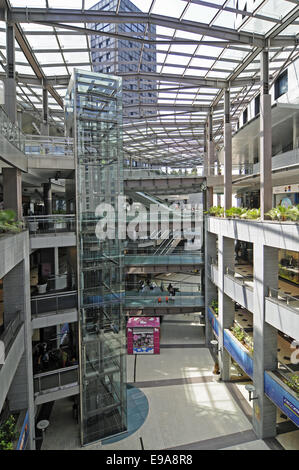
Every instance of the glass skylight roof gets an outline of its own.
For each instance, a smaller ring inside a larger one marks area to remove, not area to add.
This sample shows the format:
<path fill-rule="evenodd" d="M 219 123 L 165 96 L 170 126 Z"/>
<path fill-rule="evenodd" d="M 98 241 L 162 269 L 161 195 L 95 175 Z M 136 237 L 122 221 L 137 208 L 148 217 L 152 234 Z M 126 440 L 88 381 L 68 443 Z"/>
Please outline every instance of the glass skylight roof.
<path fill-rule="evenodd" d="M 124 61 L 117 54 L 109 61 L 119 61 L 119 66 L 134 65 L 136 72 L 115 70 L 117 74 L 124 76 L 127 95 L 134 89 L 136 96 L 124 109 L 124 133 L 125 151 L 128 156 L 147 158 L 152 162 L 175 162 L 179 165 L 189 159 L 192 165 L 201 161 L 203 149 L 203 135 L 209 109 L 214 108 L 214 129 L 216 141 L 221 144 L 222 139 L 223 103 L 223 89 L 230 83 L 233 123 L 259 89 L 259 54 L 263 47 L 270 44 L 270 72 L 272 80 L 278 71 L 298 55 L 297 37 L 299 30 L 299 7 L 294 0 L 264 0 L 248 1 L 244 11 L 245 1 L 221 0 L 132 0 L 133 4 L 140 9 L 140 13 L 134 14 L 134 22 L 151 25 L 156 26 L 156 33 L 152 37 L 149 26 L 142 32 L 125 31 L 119 27 L 129 22 L 131 14 L 123 13 L 120 0 L 114 1 L 115 9 L 108 11 L 88 10 L 98 2 L 93 0 L 9 0 L 8 4 L 18 32 L 16 36 L 16 68 L 18 85 L 17 89 L 19 105 L 36 113 L 41 113 L 42 97 L 42 80 L 48 81 L 50 118 L 58 124 L 63 124 L 63 99 L 73 67 L 89 70 L 94 69 L 91 57 L 91 32 L 95 23 L 100 23 L 101 15 L 107 15 L 101 23 L 110 24 L 109 31 L 99 33 L 103 39 L 102 52 L 112 53 L 119 48 L 127 48 L 132 58 Z M 0 72 L 4 77 L 6 56 L 5 22 L 0 21 Z M 156 49 L 157 66 L 155 72 L 148 72 L 145 55 L 150 40 Z M 138 88 L 143 82 L 143 88 L 151 88 L 157 97 L 156 104 L 148 103 L 148 95 Z M 25 38 L 28 50 L 18 40 L 18 33 Z M 115 35 L 119 38 L 125 34 L 124 40 L 115 43 Z M 28 62 L 29 53 L 34 70 Z M 113 24 L 119 24 L 118 34 Z M 38 81 L 35 73 L 38 68 Z"/>

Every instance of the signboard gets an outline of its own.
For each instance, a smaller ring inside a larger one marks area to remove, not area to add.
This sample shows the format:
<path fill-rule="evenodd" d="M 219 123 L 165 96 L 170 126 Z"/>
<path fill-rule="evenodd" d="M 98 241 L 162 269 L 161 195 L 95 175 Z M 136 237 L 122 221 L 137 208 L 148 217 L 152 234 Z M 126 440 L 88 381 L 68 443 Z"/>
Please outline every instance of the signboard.
<path fill-rule="evenodd" d="M 17 445 L 16 450 L 24 450 L 26 449 L 29 433 L 29 422 L 28 411 L 27 411 L 22 428 Z"/>
<path fill-rule="evenodd" d="M 299 400 L 285 389 L 279 382 L 275 380 L 271 373 L 265 372 L 264 376 L 265 386 L 265 393 L 280 409 L 285 415 L 299 427 Z"/>
<path fill-rule="evenodd" d="M 295 193 L 299 192 L 299 184 L 291 184 L 293 185 L 278 186 L 273 188 L 273 194 L 293 193 Z"/>

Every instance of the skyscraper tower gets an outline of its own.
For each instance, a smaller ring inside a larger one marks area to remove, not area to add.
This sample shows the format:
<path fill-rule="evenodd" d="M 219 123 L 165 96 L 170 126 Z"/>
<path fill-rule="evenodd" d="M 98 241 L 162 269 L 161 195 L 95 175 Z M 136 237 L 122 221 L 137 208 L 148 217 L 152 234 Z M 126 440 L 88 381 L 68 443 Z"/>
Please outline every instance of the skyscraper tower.
<path fill-rule="evenodd" d="M 148 116 L 156 112 L 151 109 L 144 109 L 142 105 L 157 104 L 157 98 L 156 85 L 154 81 L 136 76 L 137 73 L 144 74 L 156 72 L 156 46 L 152 44 L 143 44 L 127 39 L 120 39 L 100 35 L 98 36 L 91 36 L 91 53 L 95 72 L 119 75 L 131 73 L 135 75 L 131 77 L 124 77 L 123 82 L 123 90 L 124 120 L 138 118 Z M 133 33 L 138 33 L 140 37 L 148 36 L 153 39 L 156 34 L 156 27 L 152 25 L 148 26 L 144 24 L 100 24 L 92 25 L 92 27 L 99 31 L 122 34 L 128 36 Z M 91 8 L 95 10 L 115 11 L 117 7 L 117 0 L 101 0 Z M 137 13 L 141 11 L 129 0 L 121 0 L 119 11 Z"/>

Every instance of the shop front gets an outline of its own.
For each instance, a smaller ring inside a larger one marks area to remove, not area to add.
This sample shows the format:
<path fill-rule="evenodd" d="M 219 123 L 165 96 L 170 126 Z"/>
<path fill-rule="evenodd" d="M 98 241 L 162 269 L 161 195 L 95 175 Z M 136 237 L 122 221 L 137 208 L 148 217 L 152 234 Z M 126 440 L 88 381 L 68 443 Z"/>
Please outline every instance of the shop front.
<path fill-rule="evenodd" d="M 160 317 L 130 317 L 127 324 L 127 348 L 128 354 L 159 354 L 160 350 Z"/>

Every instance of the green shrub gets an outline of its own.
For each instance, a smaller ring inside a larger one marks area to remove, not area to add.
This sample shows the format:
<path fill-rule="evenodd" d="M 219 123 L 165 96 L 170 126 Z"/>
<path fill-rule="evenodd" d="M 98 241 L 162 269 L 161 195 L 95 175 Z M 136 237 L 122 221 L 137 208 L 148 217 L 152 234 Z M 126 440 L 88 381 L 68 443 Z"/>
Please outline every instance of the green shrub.
<path fill-rule="evenodd" d="M 286 379 L 284 381 L 288 387 L 295 391 L 296 394 L 299 399 L 299 376 L 295 374 L 294 374 L 292 375 Z"/>
<path fill-rule="evenodd" d="M 236 207 L 231 207 L 231 208 L 226 210 L 225 213 L 226 217 L 236 218 L 240 218 L 243 214 L 245 214 L 247 210 L 246 208 Z"/>
<path fill-rule="evenodd" d="M 255 220 L 260 218 L 260 208 L 258 209 L 252 208 L 254 209 L 249 209 L 244 212 L 240 217 L 244 219 Z"/>
<path fill-rule="evenodd" d="M 15 418 L 11 415 L 5 422 L 0 425 L 0 450 L 13 450 L 13 441 L 14 441 L 16 437 L 15 428 Z"/>
<path fill-rule="evenodd" d="M 214 206 L 210 208 L 209 209 L 209 210 L 203 213 L 213 216 L 218 217 L 223 217 L 224 215 L 224 208 L 220 206 Z"/>
<path fill-rule="evenodd" d="M 16 221 L 16 213 L 12 210 L 0 210 L 0 232 L 4 232 L 5 233 L 7 232 L 16 233 L 20 232 L 23 228 L 23 223 L 20 221 Z"/>
<path fill-rule="evenodd" d="M 217 316 L 218 314 L 218 301 L 214 299 L 214 300 L 211 301 L 211 306 Z"/>

